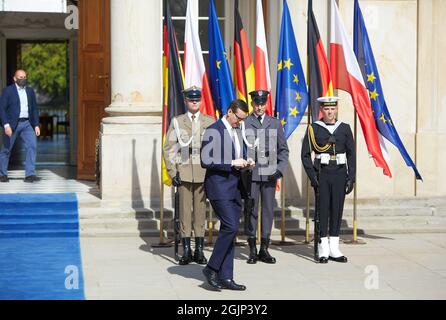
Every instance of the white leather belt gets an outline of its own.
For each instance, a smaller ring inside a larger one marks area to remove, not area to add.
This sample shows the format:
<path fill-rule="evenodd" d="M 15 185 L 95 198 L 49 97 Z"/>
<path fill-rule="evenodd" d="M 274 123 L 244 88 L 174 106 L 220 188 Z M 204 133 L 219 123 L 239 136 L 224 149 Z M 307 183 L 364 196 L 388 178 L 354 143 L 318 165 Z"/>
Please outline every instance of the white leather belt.
<path fill-rule="evenodd" d="M 329 161 L 336 161 L 338 165 L 346 164 L 346 153 L 342 153 L 334 155 L 331 155 L 327 153 L 316 154 L 316 158 L 319 159 L 321 164 L 329 164 Z"/>

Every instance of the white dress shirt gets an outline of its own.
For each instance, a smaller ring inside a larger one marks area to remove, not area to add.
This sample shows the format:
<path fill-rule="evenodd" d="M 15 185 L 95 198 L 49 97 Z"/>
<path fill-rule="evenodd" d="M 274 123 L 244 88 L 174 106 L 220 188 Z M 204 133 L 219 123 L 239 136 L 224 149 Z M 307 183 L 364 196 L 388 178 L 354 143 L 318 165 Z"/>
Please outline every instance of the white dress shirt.
<path fill-rule="evenodd" d="M 226 117 L 223 117 L 222 120 L 230 135 L 231 135 L 232 141 L 234 143 L 235 153 L 235 159 L 237 159 L 241 158 L 241 148 L 237 133 L 235 128 L 232 127 L 227 120 Z"/>
<path fill-rule="evenodd" d="M 199 110 L 196 114 L 195 112 L 195 123 L 198 123 L 198 120 L 200 115 L 200 111 Z M 192 115 L 193 115 L 192 113 L 188 111 L 187 114 L 188 116 L 192 123 Z"/>

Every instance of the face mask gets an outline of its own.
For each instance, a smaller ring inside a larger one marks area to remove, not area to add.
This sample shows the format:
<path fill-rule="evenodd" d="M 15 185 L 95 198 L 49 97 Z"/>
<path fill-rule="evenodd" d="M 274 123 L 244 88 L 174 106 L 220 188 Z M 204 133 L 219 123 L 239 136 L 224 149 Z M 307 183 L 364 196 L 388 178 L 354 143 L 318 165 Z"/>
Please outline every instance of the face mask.
<path fill-rule="evenodd" d="M 18 79 L 17 78 L 16 83 L 19 87 L 25 87 L 27 84 L 27 79 Z"/>

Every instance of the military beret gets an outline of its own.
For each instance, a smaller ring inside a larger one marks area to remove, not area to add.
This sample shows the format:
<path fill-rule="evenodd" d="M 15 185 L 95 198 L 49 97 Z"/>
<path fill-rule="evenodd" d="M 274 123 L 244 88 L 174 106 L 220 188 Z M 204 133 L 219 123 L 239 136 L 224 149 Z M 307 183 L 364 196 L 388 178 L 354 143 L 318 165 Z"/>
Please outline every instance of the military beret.
<path fill-rule="evenodd" d="M 255 104 L 259 105 L 263 105 L 266 104 L 268 97 L 268 96 L 270 92 L 266 90 L 257 90 L 249 93 L 251 97 Z"/>
<path fill-rule="evenodd" d="M 201 88 L 195 86 L 191 86 L 193 87 L 188 88 L 183 91 L 184 98 L 189 100 L 196 101 L 200 101 L 202 97 L 201 90 Z"/>
<path fill-rule="evenodd" d="M 330 106 L 337 106 L 339 98 L 340 97 L 327 96 L 325 97 L 321 97 L 316 100 L 321 103 L 321 107 Z"/>

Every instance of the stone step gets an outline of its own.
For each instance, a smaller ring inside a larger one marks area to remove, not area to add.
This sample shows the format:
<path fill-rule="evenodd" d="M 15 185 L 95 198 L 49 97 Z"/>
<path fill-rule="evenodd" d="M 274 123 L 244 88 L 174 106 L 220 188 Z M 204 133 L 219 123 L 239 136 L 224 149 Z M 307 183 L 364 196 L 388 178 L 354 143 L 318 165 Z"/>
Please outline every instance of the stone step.
<path fill-rule="evenodd" d="M 383 217 L 375 216 L 373 217 L 362 217 L 358 218 L 358 233 L 394 233 L 421 232 L 446 232 L 446 216 L 423 216 L 401 217 Z M 159 219 L 145 218 L 98 218 L 94 219 L 81 219 L 80 228 L 82 235 L 89 235 L 106 236 L 115 234 L 118 236 L 128 235 L 137 236 L 142 234 L 159 236 L 159 231 L 160 223 Z M 286 234 L 305 234 L 306 221 L 305 217 L 286 217 L 285 222 L 285 226 Z M 352 227 L 353 223 L 352 219 L 343 219 L 341 230 L 342 233 L 352 233 Z M 282 223 L 281 219 L 275 218 L 273 225 L 273 235 L 279 235 L 281 231 L 281 227 Z M 173 223 L 172 219 L 164 219 L 164 231 L 170 234 L 173 232 Z M 214 219 L 214 231 L 216 235 L 219 228 L 219 221 Z M 314 223 L 310 218 L 310 232 L 313 232 Z M 241 221 L 239 233 L 243 235 L 243 221 Z M 208 230 L 209 225 L 206 221 L 206 227 Z"/>

